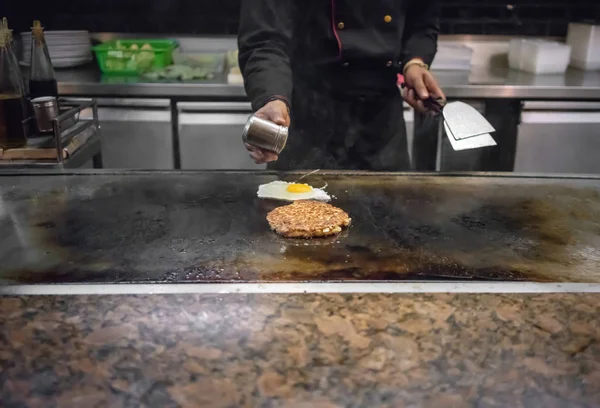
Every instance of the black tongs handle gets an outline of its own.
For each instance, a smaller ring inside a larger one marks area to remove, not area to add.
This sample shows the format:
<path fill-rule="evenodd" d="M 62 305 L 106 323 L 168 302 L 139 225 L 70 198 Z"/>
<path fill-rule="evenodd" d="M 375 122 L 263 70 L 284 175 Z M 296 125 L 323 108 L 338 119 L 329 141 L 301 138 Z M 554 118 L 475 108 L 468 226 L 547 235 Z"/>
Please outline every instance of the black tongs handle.
<path fill-rule="evenodd" d="M 430 97 L 422 101 L 424 105 L 428 110 L 433 112 L 437 114 L 442 114 L 444 106 L 446 105 L 446 100 L 443 98 L 435 98 L 431 96 Z M 404 82 L 401 85 L 402 89 L 408 88 L 414 91 L 414 89 L 410 87 Z M 420 99 L 416 91 L 415 92 L 415 98 Z"/>

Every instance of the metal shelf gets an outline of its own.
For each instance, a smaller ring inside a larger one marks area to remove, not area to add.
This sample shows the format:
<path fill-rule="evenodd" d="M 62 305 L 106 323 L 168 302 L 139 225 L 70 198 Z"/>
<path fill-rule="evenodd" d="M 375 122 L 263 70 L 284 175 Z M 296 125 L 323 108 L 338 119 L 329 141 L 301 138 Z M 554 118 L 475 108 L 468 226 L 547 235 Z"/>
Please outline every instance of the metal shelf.
<path fill-rule="evenodd" d="M 60 105 L 70 107 L 53 120 L 53 142 L 48 138 L 49 146 L 54 146 L 56 153 L 55 158 L 33 159 L 0 159 L 0 168 L 77 168 L 92 160 L 94 168 L 102 168 L 101 144 L 98 132 L 99 127 L 97 105 L 95 99 L 67 98 L 59 98 Z M 80 115 L 85 110 L 91 110 L 93 114 L 91 120 L 80 120 Z M 43 148 L 29 145 L 22 150 L 34 150 Z M 30 121 L 35 119 L 29 117 Z M 44 150 L 49 150 L 47 146 Z M 69 152 L 70 148 L 74 152 Z M 77 142 L 81 145 L 76 146 Z"/>

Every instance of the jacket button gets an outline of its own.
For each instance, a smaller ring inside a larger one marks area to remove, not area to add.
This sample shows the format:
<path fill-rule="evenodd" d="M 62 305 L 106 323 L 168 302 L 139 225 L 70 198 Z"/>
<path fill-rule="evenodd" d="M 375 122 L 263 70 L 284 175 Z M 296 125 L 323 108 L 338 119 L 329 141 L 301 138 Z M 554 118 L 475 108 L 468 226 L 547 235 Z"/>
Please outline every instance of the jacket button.
<path fill-rule="evenodd" d="M 392 61 L 388 61 L 386 64 L 387 67 L 390 67 L 394 64 L 393 63 Z"/>
<path fill-rule="evenodd" d="M 340 22 L 337 24 L 337 28 L 341 30 L 342 30 L 346 27 L 345 26 L 344 22 Z"/>
<path fill-rule="evenodd" d="M 390 23 L 392 20 L 392 16 L 388 15 L 385 15 L 384 18 L 384 22 L 386 23 Z"/>

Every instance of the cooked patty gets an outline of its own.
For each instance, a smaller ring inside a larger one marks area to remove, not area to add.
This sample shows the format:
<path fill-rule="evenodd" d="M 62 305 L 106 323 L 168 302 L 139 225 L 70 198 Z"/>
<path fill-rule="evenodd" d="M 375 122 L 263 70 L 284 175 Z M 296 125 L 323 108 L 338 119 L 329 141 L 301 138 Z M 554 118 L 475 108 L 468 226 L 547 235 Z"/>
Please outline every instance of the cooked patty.
<path fill-rule="evenodd" d="M 285 237 L 292 238 L 304 238 L 323 237 L 335 235 L 341 232 L 342 228 L 350 225 L 351 219 L 345 211 L 326 203 L 306 200 L 307 201 L 297 201 L 289 205 L 276 208 L 267 215 L 267 220 L 271 228 L 277 233 Z"/>

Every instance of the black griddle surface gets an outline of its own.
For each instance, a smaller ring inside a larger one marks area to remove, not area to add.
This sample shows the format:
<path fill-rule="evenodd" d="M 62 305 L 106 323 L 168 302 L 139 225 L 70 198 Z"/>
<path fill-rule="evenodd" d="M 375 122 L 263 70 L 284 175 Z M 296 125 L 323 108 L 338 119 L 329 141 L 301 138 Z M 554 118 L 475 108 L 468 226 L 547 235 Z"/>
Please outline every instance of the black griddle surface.
<path fill-rule="evenodd" d="M 0 177 L 0 220 L 2 235 L 0 250 L 0 280 L 5 283 L 133 282 L 323 281 L 338 280 L 480 280 L 600 282 L 600 179 L 548 179 L 497 177 L 444 177 L 377 174 L 317 174 L 304 180 L 316 187 L 328 183 L 327 191 L 337 197 L 332 203 L 347 211 L 354 221 L 350 229 L 334 239 L 288 240 L 271 233 L 265 218 L 268 211 L 283 203 L 257 199 L 257 185 L 281 178 L 291 180 L 292 176 L 263 173 L 173 173 L 22 175 Z"/>

